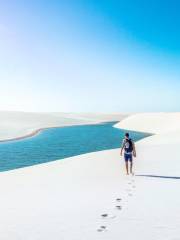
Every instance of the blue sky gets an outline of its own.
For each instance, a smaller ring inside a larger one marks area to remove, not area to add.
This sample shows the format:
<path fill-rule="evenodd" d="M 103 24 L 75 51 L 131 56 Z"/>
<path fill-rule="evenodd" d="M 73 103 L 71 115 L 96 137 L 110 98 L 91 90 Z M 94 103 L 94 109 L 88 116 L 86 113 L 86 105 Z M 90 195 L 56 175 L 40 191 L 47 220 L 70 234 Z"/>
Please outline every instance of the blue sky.
<path fill-rule="evenodd" d="M 1 97 L 0 110 L 44 111 L 87 112 L 137 112 L 160 111 L 179 111 L 180 93 L 179 95 L 180 85 L 180 2 L 173 0 L 156 1 L 130 0 L 122 1 L 108 0 L 63 0 L 55 1 L 29 0 L 25 1 L 15 0 L 0 1 L 0 79 L 1 83 L 0 92 Z"/>

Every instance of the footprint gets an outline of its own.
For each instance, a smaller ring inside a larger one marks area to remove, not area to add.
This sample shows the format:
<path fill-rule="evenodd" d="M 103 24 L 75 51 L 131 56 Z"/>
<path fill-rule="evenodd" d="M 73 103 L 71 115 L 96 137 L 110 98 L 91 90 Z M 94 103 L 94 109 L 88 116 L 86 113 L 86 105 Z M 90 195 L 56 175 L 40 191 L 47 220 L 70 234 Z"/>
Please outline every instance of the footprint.
<path fill-rule="evenodd" d="M 132 189 L 127 189 L 125 190 L 129 193 L 132 192 Z"/>
<path fill-rule="evenodd" d="M 117 198 L 116 201 L 119 202 L 123 199 L 120 198 Z"/>
<path fill-rule="evenodd" d="M 99 232 L 107 231 L 107 227 L 105 226 L 100 226 L 100 228 L 96 230 Z"/>
<path fill-rule="evenodd" d="M 116 217 L 115 215 L 107 214 L 101 214 L 101 217 L 104 219 L 112 219 Z"/>
<path fill-rule="evenodd" d="M 128 196 L 133 196 L 133 194 L 132 193 L 128 193 Z"/>
<path fill-rule="evenodd" d="M 106 226 L 101 226 L 100 228 L 102 229 L 106 229 Z"/>
<path fill-rule="evenodd" d="M 103 232 L 103 229 L 100 228 L 96 230 L 99 232 Z"/>
<path fill-rule="evenodd" d="M 122 208 L 119 204 L 117 207 L 116 205 L 116 209 L 121 210 L 122 210 Z"/>

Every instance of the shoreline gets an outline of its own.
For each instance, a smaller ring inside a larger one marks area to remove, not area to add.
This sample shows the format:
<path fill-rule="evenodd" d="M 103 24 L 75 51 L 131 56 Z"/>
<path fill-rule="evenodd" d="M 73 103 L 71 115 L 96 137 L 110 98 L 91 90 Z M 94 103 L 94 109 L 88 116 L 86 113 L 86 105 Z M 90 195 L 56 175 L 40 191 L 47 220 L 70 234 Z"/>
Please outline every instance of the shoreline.
<path fill-rule="evenodd" d="M 118 121 L 103 121 L 99 122 L 91 123 L 79 124 L 63 125 L 62 126 L 46 127 L 37 129 L 32 131 L 32 132 L 25 135 L 13 138 L 8 139 L 0 140 L 0 143 L 3 143 L 16 141 L 24 139 L 27 139 L 35 136 L 39 134 L 43 131 L 51 129 L 62 128 L 67 127 L 82 126 L 95 125 L 99 125 L 105 123 L 103 124 L 110 123 L 118 123 Z"/>
<path fill-rule="evenodd" d="M 3 172 L 0 175 L 1 201 L 0 208 L 1 214 L 0 218 L 1 224 L 0 234 L 4 240 L 10 240 L 19 239 L 19 235 L 22 239 L 42 239 L 47 240 L 53 238 L 54 240 L 63 239 L 80 239 L 93 240 L 106 239 L 116 240 L 122 236 L 129 240 L 134 238 L 141 240 L 145 239 L 150 240 L 155 239 L 162 240 L 166 237 L 168 239 L 178 239 L 180 233 L 179 226 L 180 195 L 179 180 L 171 177 L 180 177 L 180 163 L 179 165 L 180 154 L 178 150 L 180 142 L 180 119 L 178 115 L 176 116 L 169 115 L 168 119 L 162 117 L 158 124 L 156 121 L 157 115 L 152 114 L 150 117 L 141 115 L 125 120 L 117 125 L 121 129 L 131 129 L 131 131 L 146 130 L 144 131 L 153 130 L 155 135 L 143 139 L 137 142 L 137 157 L 135 160 L 135 176 L 126 176 L 125 171 L 124 160 L 119 155 L 119 149 L 114 149 L 88 153 L 66 158 L 61 161 L 53 161 Z M 175 134 L 169 122 L 177 122 L 176 128 L 178 129 Z M 38 129 L 34 132 L 38 133 L 42 129 Z M 160 119 L 162 114 L 158 114 Z M 173 165 L 171 160 L 173 157 Z"/>

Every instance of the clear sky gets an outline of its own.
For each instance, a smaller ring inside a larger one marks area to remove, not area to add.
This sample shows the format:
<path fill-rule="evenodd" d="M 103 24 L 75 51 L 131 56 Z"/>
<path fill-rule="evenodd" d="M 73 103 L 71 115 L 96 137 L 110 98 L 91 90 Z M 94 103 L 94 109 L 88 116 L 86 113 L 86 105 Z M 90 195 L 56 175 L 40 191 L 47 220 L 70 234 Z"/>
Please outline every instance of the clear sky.
<path fill-rule="evenodd" d="M 149 1 L 143 0 L 56 0 L 7 0 L 0 3 L 0 110 L 7 110 L 85 112 L 131 112 L 164 111 L 180 111 L 180 0 L 153 0 Z"/>

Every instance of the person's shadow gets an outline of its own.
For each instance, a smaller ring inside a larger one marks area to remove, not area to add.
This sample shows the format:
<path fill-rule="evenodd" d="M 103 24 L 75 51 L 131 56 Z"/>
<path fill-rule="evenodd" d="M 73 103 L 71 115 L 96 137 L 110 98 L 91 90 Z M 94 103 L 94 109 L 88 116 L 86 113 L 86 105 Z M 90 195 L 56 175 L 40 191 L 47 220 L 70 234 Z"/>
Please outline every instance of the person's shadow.
<path fill-rule="evenodd" d="M 137 174 L 134 176 L 147 177 L 151 177 L 158 178 L 162 178 L 175 179 L 180 179 L 180 177 L 176 176 L 167 176 L 155 175 L 151 175 L 141 174 Z"/>

